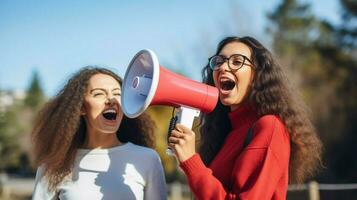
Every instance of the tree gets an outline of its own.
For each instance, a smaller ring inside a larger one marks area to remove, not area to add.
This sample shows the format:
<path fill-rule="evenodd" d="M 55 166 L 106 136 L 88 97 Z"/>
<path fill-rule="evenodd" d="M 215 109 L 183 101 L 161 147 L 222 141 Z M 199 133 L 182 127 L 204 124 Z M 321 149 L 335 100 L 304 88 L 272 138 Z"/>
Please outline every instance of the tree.
<path fill-rule="evenodd" d="M 43 91 L 40 85 L 40 81 L 39 76 L 37 71 L 34 71 L 33 73 L 31 82 L 29 87 L 26 92 L 26 97 L 24 101 L 24 105 L 35 110 L 37 110 L 42 103 L 44 102 L 45 98 Z"/>
<path fill-rule="evenodd" d="M 327 21 L 319 20 L 311 14 L 309 5 L 300 3 L 295 0 L 284 0 L 277 8 L 274 12 L 268 15 L 273 25 L 267 30 L 273 35 L 273 44 L 274 50 L 283 65 L 288 67 L 288 73 L 296 82 L 303 92 L 303 97 L 312 110 L 314 121 L 323 141 L 325 148 L 324 160 L 326 165 L 326 169 L 319 178 L 320 180 L 331 181 L 351 181 L 357 179 L 357 174 L 355 170 L 357 166 L 353 153 L 357 150 L 354 144 L 357 138 L 354 133 L 357 129 L 355 124 L 357 103 L 356 60 L 353 55 L 356 49 L 351 45 L 350 41 L 356 41 L 355 35 L 351 40 L 351 37 L 357 28 L 347 29 L 351 25 L 343 25 L 340 27 L 333 25 Z M 349 8 L 344 10 L 344 15 L 355 16 L 356 3 L 352 3 L 348 0 L 341 0 L 341 2 L 348 2 Z M 346 29 L 351 34 L 347 36 L 341 33 L 346 33 Z M 355 11 L 351 14 L 350 9 Z"/>
<path fill-rule="evenodd" d="M 283 67 L 284 67 L 293 85 L 294 85 L 302 91 L 302 96 L 313 111 L 320 111 L 318 112 L 313 112 L 315 121 L 318 126 L 321 122 L 325 126 L 325 120 L 331 115 L 331 108 L 329 104 L 335 101 L 334 92 L 334 83 L 336 79 L 330 76 L 330 72 L 335 68 L 326 60 L 321 57 L 320 52 L 316 49 L 315 44 L 320 38 L 325 38 L 326 42 L 329 41 L 330 32 L 320 32 L 321 25 L 311 13 L 309 4 L 302 4 L 295 0 L 285 0 L 278 6 L 276 10 L 268 15 L 272 25 L 267 29 L 273 38 L 273 49 Z M 331 101 L 325 103 L 325 99 L 330 99 Z M 321 130 L 322 134 L 325 131 Z"/>
<path fill-rule="evenodd" d="M 272 22 L 271 26 L 266 29 L 272 35 L 273 39 L 273 48 L 276 53 L 281 56 L 286 56 L 295 57 L 296 51 L 303 47 L 308 45 L 310 41 L 309 38 L 311 38 L 311 31 L 313 28 L 315 19 L 310 10 L 310 4 L 302 4 L 295 0 L 285 0 L 278 6 L 276 10 L 268 15 L 268 19 Z"/>
<path fill-rule="evenodd" d="M 0 114 L 0 156 L 1 160 L 0 165 L 0 172 L 10 168 L 18 167 L 20 161 L 19 157 L 21 153 L 21 149 L 18 141 L 19 134 L 21 133 L 22 129 L 18 122 L 17 118 L 18 110 L 15 108 L 19 108 L 15 105 L 10 107 L 5 111 Z"/>
<path fill-rule="evenodd" d="M 343 125 L 341 131 L 341 137 L 333 144 L 329 153 L 332 153 L 336 156 L 331 159 L 331 167 L 338 178 L 337 181 L 354 182 L 357 178 L 357 173 L 355 169 L 357 168 L 357 161 L 354 154 L 357 150 L 357 146 L 355 144 L 357 140 L 357 134 L 356 136 L 357 127 L 356 123 L 357 117 L 357 61 L 356 57 L 357 49 L 357 2 L 353 0 L 340 0 L 342 7 L 342 24 L 338 25 L 334 28 L 336 45 L 330 48 L 325 57 L 335 60 L 336 66 L 339 66 L 345 75 L 341 81 L 337 90 L 336 95 L 340 97 L 340 102 L 338 111 L 342 119 Z M 333 54 L 329 52 L 335 52 Z M 324 52 L 326 55 L 326 50 Z"/>
<path fill-rule="evenodd" d="M 339 36 L 340 40 L 339 40 L 341 45 L 350 49 L 351 48 L 355 49 L 357 47 L 357 43 L 356 39 L 357 35 L 357 1 L 353 0 L 340 0 L 340 2 L 342 6 L 342 17 L 343 21 L 342 25 L 338 29 Z"/>
<path fill-rule="evenodd" d="M 25 174 L 31 172 L 29 158 L 28 160 L 31 145 L 30 138 L 30 133 L 35 115 L 38 110 L 45 100 L 45 97 L 41 88 L 38 73 L 34 71 L 30 85 L 27 90 L 25 99 L 21 100 L 17 100 L 3 111 L 0 114 L 0 155 L 1 159 L 0 166 L 0 171 L 2 170 Z"/>

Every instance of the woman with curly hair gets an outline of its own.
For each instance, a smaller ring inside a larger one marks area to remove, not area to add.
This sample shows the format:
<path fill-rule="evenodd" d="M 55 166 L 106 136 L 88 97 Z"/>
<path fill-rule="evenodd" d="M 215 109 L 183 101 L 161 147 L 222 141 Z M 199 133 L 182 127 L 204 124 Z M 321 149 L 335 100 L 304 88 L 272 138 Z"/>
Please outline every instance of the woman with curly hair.
<path fill-rule="evenodd" d="M 35 162 L 38 167 L 33 199 L 37 200 L 44 199 L 64 199 L 68 200 L 83 199 L 150 199 L 154 200 L 161 199 L 166 199 L 166 185 L 163 170 L 159 156 L 153 149 L 155 141 L 153 131 L 155 125 L 148 115 L 144 114 L 135 119 L 130 119 L 124 116 L 120 106 L 120 102 L 122 79 L 109 70 L 103 68 L 87 67 L 77 72 L 57 95 L 45 105 L 37 117 L 32 133 Z"/>
<path fill-rule="evenodd" d="M 288 87 L 287 80 L 281 68 L 273 58 L 272 54 L 258 41 L 250 37 L 229 37 L 222 40 L 219 44 L 215 55 L 210 58 L 208 63 L 203 70 L 204 82 L 218 88 L 220 100 L 213 112 L 202 116 L 199 155 L 195 151 L 195 133 L 186 127 L 178 124 L 169 139 L 170 144 L 180 162 L 180 166 L 186 174 L 190 187 L 197 199 L 220 199 L 279 200 L 286 199 L 288 183 L 301 183 L 314 173 L 321 161 L 321 151 L 322 145 L 311 122 L 308 118 L 304 108 L 295 95 L 296 91 Z"/>

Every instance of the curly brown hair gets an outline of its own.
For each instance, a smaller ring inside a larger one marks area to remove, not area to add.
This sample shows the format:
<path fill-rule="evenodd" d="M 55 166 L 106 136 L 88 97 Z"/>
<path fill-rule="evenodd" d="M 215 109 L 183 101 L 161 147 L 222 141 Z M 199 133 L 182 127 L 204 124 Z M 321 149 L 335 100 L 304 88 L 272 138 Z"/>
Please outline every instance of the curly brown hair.
<path fill-rule="evenodd" d="M 34 159 L 36 166 L 44 166 L 45 174 L 49 181 L 49 189 L 54 190 L 57 185 L 62 182 L 65 177 L 70 174 L 73 166 L 77 150 L 84 142 L 86 131 L 86 126 L 84 118 L 81 114 L 81 110 L 84 100 L 84 96 L 88 86 L 89 80 L 94 74 L 105 74 L 111 76 L 122 85 L 122 79 L 117 75 L 108 69 L 88 66 L 81 69 L 71 77 L 63 88 L 54 98 L 47 102 L 37 116 L 32 132 L 33 147 Z M 131 119 L 124 116 L 116 136 L 122 142 L 131 142 L 138 145 L 154 148 L 155 144 L 154 132 L 155 124 L 148 115 L 145 113 L 135 119 Z"/>
<path fill-rule="evenodd" d="M 218 44 L 216 55 L 222 50 L 225 45 L 232 42 L 238 42 L 243 43 L 251 49 L 252 53 L 251 57 L 255 68 L 255 75 L 249 95 L 247 99 L 248 103 L 255 108 L 259 116 L 271 114 L 279 116 L 283 122 L 290 134 L 291 152 L 289 164 L 289 183 L 301 183 L 314 174 L 319 166 L 321 166 L 321 159 L 322 143 L 317 135 L 314 127 L 309 118 L 304 105 L 296 94 L 296 90 L 292 90 L 288 83 L 287 78 L 278 64 L 273 58 L 272 54 L 262 44 L 252 37 L 227 37 Z M 200 129 L 200 141 L 201 143 L 199 151 L 205 163 L 209 164 L 221 148 L 226 137 L 232 129 L 228 115 L 230 111 L 229 107 L 223 105 L 219 101 L 216 107 L 212 113 L 202 115 L 201 120 L 202 125 Z M 214 86 L 213 77 L 213 73 L 208 64 L 202 70 L 203 81 L 208 84 Z"/>

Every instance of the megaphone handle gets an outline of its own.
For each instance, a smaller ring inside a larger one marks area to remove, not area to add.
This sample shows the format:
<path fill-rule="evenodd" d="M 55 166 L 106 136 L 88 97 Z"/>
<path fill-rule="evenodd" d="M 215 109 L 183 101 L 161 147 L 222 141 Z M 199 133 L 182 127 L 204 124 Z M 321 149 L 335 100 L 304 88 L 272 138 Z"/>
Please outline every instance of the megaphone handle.
<path fill-rule="evenodd" d="M 183 107 L 183 106 L 176 109 L 178 110 L 175 115 L 170 121 L 170 123 L 168 133 L 168 137 L 170 137 L 172 131 L 175 127 L 177 122 L 178 123 L 181 124 L 189 128 L 192 128 L 194 118 L 199 116 L 200 112 L 199 110 L 186 107 Z M 174 155 L 173 151 L 172 151 L 169 146 L 166 151 L 167 154 L 170 155 Z"/>
<path fill-rule="evenodd" d="M 168 143 L 168 139 L 171 135 L 172 129 L 173 131 L 175 127 L 178 119 L 177 115 L 173 116 L 171 117 L 173 118 L 171 118 L 168 130 L 167 137 L 167 141 Z M 168 155 L 172 155 L 170 156 L 174 155 L 173 151 L 169 146 L 166 150 L 166 154 Z"/>
<path fill-rule="evenodd" d="M 167 140 L 171 135 L 172 129 L 173 131 L 175 127 L 178 119 L 177 116 L 173 116 L 170 121 L 169 127 L 168 129 L 168 133 Z"/>
<path fill-rule="evenodd" d="M 194 119 L 199 116 L 200 112 L 199 110 L 182 106 L 177 109 L 176 115 L 178 118 L 177 123 L 181 124 L 191 129 L 193 124 Z"/>

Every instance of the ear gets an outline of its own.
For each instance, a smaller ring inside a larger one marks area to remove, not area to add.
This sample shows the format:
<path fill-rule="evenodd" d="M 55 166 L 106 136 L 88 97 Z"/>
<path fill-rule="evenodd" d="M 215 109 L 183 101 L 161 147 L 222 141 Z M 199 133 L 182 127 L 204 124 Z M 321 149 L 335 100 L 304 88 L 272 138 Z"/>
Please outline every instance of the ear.
<path fill-rule="evenodd" d="M 253 69 L 251 74 L 250 81 L 250 85 L 252 85 L 254 80 L 255 80 L 256 75 L 256 71 L 254 70 Z"/>

